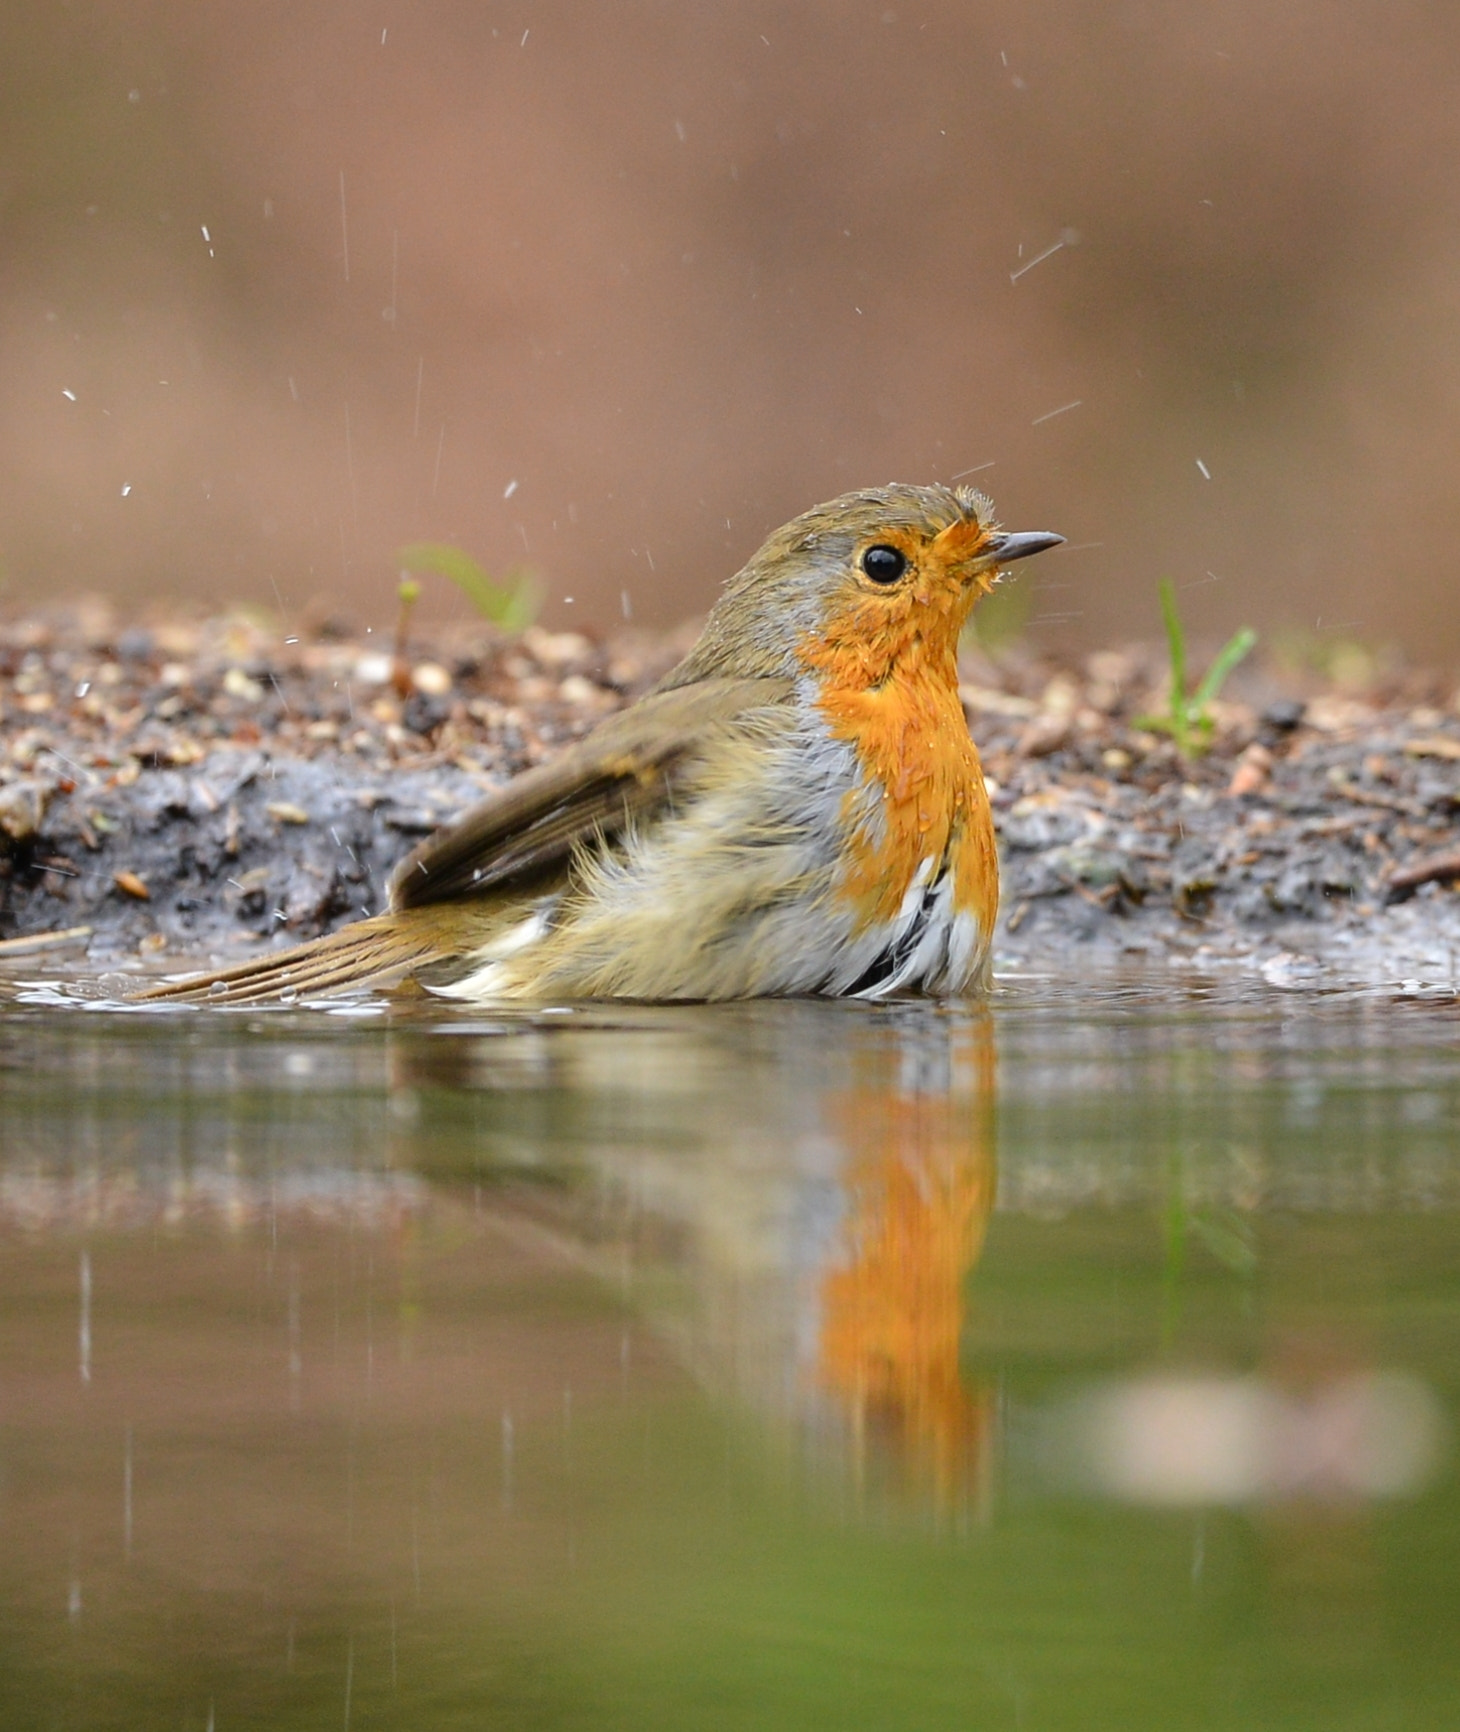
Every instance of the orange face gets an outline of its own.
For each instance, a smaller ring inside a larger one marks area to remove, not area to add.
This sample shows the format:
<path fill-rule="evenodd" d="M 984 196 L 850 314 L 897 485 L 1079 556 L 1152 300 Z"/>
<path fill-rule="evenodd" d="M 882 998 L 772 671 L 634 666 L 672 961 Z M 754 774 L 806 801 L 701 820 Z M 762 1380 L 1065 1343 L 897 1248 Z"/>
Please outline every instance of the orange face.
<path fill-rule="evenodd" d="M 948 861 L 955 877 L 955 905 L 989 930 L 997 905 L 997 864 L 988 802 L 978 758 L 957 694 L 957 642 L 972 606 L 994 576 L 999 533 L 988 524 L 968 516 L 932 534 L 905 527 L 883 529 L 860 545 L 819 634 L 809 634 L 798 647 L 798 660 L 819 676 L 818 703 L 835 736 L 853 743 L 868 779 L 882 791 L 875 815 L 849 801 L 848 867 L 842 890 L 856 905 L 861 925 L 893 919 L 924 860 Z"/>
<path fill-rule="evenodd" d="M 892 525 L 869 533 L 857 545 L 845 577 L 832 594 L 819 633 L 809 635 L 798 648 L 798 659 L 837 685 L 857 690 L 884 683 L 906 664 L 909 672 L 933 659 L 946 665 L 948 678 L 956 685 L 957 643 L 975 601 L 988 590 L 997 569 L 1000 534 L 989 522 L 965 515 L 938 531 Z"/>

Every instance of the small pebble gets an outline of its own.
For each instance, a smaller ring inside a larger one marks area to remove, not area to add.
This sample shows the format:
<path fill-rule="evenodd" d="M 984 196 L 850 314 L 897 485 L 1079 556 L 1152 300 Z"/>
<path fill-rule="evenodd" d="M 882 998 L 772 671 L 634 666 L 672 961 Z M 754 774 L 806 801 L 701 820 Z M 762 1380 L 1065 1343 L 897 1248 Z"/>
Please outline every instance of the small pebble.
<path fill-rule="evenodd" d="M 452 678 L 447 669 L 436 662 L 422 662 L 414 667 L 411 678 L 416 690 L 427 696 L 436 697 L 446 696 L 452 690 Z"/>
<path fill-rule="evenodd" d="M 1269 779 L 1273 761 L 1271 753 L 1259 743 L 1254 742 L 1244 749 L 1239 757 L 1226 791 L 1230 797 L 1242 797 L 1256 793 L 1265 787 Z"/>
<path fill-rule="evenodd" d="M 1271 703 L 1261 712 L 1261 719 L 1264 724 L 1279 731 L 1292 731 L 1302 724 L 1306 711 L 1306 706 L 1302 700 L 1284 698 Z"/>
<path fill-rule="evenodd" d="M 569 676 L 562 681 L 558 692 L 559 699 L 564 703 L 575 708 L 585 708 L 593 706 L 599 698 L 599 689 L 583 676 L 574 674 Z"/>
<path fill-rule="evenodd" d="M 1067 744 L 1071 735 L 1072 721 L 1070 712 L 1041 714 L 1025 728 L 1019 738 L 1018 749 L 1024 756 L 1035 757 L 1047 756 L 1059 750 Z"/>
<path fill-rule="evenodd" d="M 1431 737 L 1408 740 L 1403 748 L 1407 756 L 1437 759 L 1460 762 L 1460 739 L 1439 735 Z"/>

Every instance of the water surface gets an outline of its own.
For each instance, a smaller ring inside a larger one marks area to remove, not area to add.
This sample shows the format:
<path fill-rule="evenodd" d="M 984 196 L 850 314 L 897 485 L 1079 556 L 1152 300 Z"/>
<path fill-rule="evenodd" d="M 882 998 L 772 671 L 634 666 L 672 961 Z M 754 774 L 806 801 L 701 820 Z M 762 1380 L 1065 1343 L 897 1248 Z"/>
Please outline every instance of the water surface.
<path fill-rule="evenodd" d="M 1450 1001 L 1011 982 L 991 1015 L 961 1008 L 803 1004 L 553 1013 L 509 1021 L 433 1009 L 117 1014 L 16 991 L 0 1009 L 0 1598 L 0 1723 L 18 1728 L 263 1727 L 1437 1727 L 1455 1724 L 1460 1693 L 1460 1502 L 1451 1429 L 1460 1405 L 1460 1016 Z"/>

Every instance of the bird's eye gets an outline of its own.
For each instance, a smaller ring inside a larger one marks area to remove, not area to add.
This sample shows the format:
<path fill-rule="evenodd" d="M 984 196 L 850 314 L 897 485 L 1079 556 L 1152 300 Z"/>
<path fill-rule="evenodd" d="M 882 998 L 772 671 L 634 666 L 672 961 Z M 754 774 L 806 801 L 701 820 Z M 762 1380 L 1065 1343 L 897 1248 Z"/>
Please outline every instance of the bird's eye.
<path fill-rule="evenodd" d="M 877 544 L 865 550 L 861 562 L 863 571 L 874 582 L 885 585 L 897 582 L 905 573 L 908 563 L 906 557 L 899 549 L 887 544 Z"/>

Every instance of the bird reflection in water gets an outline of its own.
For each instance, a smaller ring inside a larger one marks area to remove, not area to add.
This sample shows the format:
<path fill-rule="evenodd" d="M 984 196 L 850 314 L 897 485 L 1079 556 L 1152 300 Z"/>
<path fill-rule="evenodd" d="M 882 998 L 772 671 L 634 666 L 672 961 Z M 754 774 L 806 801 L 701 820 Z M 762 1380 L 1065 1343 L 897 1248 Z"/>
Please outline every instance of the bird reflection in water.
<path fill-rule="evenodd" d="M 959 1366 L 968 1277 L 980 1253 L 995 1194 L 995 1052 L 992 1018 L 985 1016 L 949 1030 L 948 1044 L 932 1049 L 914 1042 L 888 1053 L 893 1074 L 869 1077 L 827 1106 L 847 1152 L 843 1178 L 847 1209 L 836 1253 L 821 1280 L 820 1378 L 843 1404 L 851 1421 L 857 1482 L 865 1485 L 872 1450 L 889 1455 L 904 1478 L 931 1492 L 939 1509 L 984 1506 L 992 1430 L 992 1391 L 967 1384 Z"/>
<path fill-rule="evenodd" d="M 991 1397 L 959 1372 L 967 1279 L 982 1246 L 995 1184 L 995 1051 L 992 1019 L 985 1010 L 925 1003 L 853 1009 L 797 1004 L 618 1015 L 616 1031 L 577 1027 L 404 1041 L 397 1049 L 393 1083 L 433 1108 L 399 1122 L 396 1163 L 446 1178 L 468 1145 L 481 1175 L 495 1174 L 486 1207 L 506 1231 L 525 1211 L 537 1242 L 546 1228 L 578 1266 L 593 1268 L 624 1293 L 658 1345 L 717 1400 L 804 1431 L 825 1484 L 846 1467 L 861 1495 L 902 1486 L 946 1509 L 981 1506 L 991 1434 Z M 479 1133 L 435 1138 L 430 1122 L 452 1092 L 480 1101 Z M 501 1186 L 512 1171 L 530 1184 Z"/>

